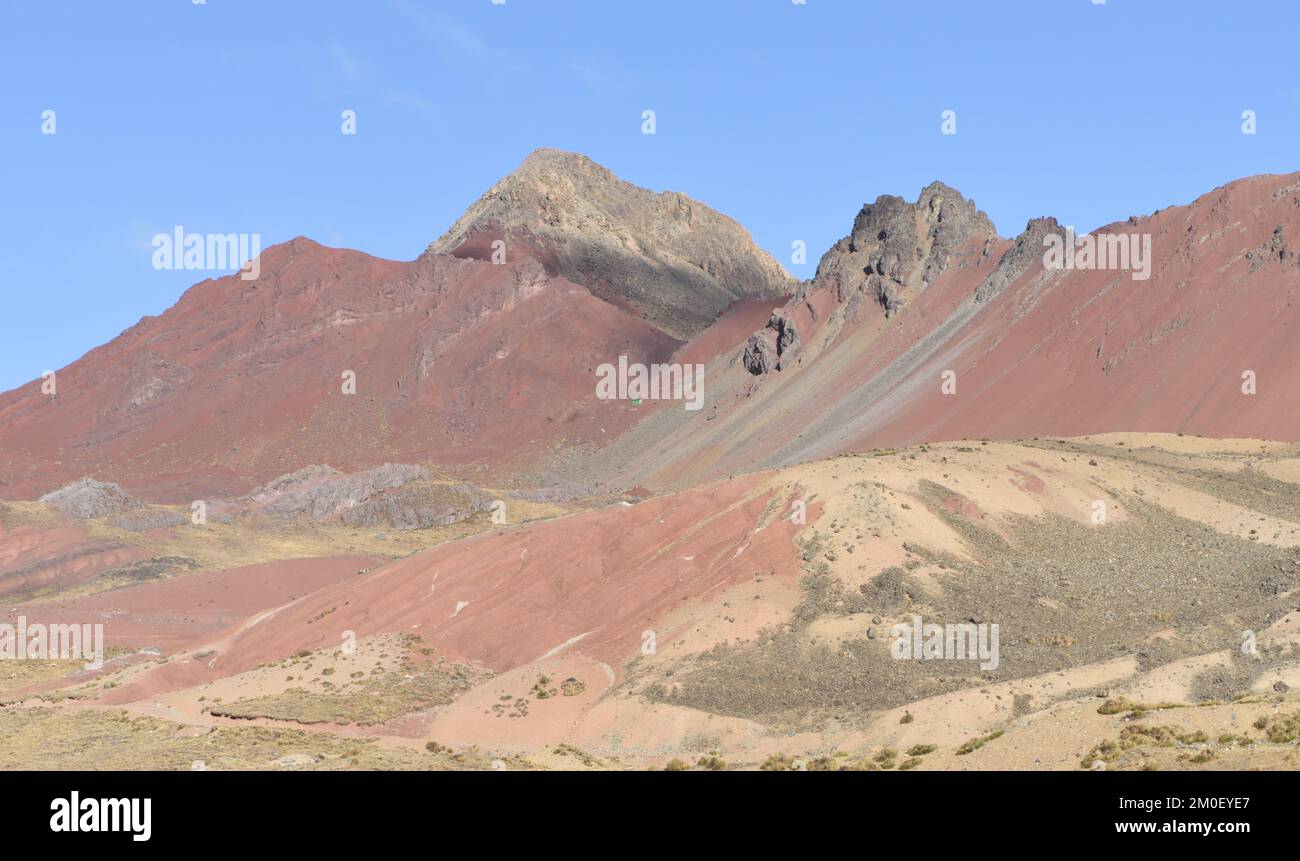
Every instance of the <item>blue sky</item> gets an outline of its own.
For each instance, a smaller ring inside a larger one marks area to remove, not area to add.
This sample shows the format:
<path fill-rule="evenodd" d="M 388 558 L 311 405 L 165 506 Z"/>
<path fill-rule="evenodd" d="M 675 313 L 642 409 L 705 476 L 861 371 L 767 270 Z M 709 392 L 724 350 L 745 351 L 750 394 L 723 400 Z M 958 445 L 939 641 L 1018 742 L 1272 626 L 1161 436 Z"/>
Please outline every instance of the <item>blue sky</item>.
<path fill-rule="evenodd" d="M 846 233 L 859 206 L 885 192 L 913 198 L 930 180 L 941 179 L 976 200 L 1006 236 L 1018 233 L 1030 217 L 1050 214 L 1082 230 L 1183 202 L 1241 175 L 1300 170 L 1300 18 L 1292 1 L 1223 3 L 1218 0 L 953 0 L 949 2 L 842 0 L 550 0 L 209 0 L 201 6 L 185 0 L 15 0 L 0 7 L 0 136 L 0 264 L 5 280 L 0 346 L 0 390 L 70 362 L 147 315 L 163 312 L 201 273 L 153 269 L 151 238 L 178 225 L 199 233 L 260 233 L 264 246 L 300 235 L 386 257 L 413 259 L 492 183 L 540 145 L 582 151 L 640 186 L 684 192 L 733 216 L 797 275 L 808 278 L 824 248 Z M 807 242 L 808 265 L 789 266 L 790 242 Z M 340 134 L 340 114 L 357 111 L 357 135 Z M 1256 111 L 1258 134 L 1241 134 L 1241 113 Z M 641 134 L 641 111 L 656 111 L 656 135 Z M 956 111 L 957 134 L 939 132 L 944 110 Z M 45 110 L 55 110 L 56 134 L 40 133 Z"/>

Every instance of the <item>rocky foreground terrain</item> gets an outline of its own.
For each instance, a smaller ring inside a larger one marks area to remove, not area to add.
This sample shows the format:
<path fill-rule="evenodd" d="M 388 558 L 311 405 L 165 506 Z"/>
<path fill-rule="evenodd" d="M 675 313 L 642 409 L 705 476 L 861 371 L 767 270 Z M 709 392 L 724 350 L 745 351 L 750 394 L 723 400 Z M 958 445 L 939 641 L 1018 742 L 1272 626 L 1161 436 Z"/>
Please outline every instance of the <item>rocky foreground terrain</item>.
<path fill-rule="evenodd" d="M 169 572 L 89 593 L 81 584 L 40 596 L 9 595 L 8 616 L 102 619 L 112 655 L 102 672 L 5 662 L 0 762 L 8 767 L 289 768 L 459 768 L 1072 769 L 1295 768 L 1300 672 L 1300 448 L 1280 443 L 1125 434 L 1083 438 L 957 442 L 868 452 L 726 480 L 640 501 L 573 506 L 571 515 L 494 525 L 480 513 L 463 523 L 474 534 L 408 554 L 339 524 L 321 524 L 311 565 L 281 559 L 210 574 Z M 291 521 L 173 526 L 125 537 L 105 512 L 79 521 L 43 504 L 11 504 L 5 515 L 5 544 L 71 529 L 197 560 L 223 535 L 259 533 L 266 558 L 303 552 Z M 971 660 L 894 658 L 895 628 L 918 615 L 926 623 L 999 625 L 997 667 Z M 425 544 L 452 537 L 416 531 Z"/>

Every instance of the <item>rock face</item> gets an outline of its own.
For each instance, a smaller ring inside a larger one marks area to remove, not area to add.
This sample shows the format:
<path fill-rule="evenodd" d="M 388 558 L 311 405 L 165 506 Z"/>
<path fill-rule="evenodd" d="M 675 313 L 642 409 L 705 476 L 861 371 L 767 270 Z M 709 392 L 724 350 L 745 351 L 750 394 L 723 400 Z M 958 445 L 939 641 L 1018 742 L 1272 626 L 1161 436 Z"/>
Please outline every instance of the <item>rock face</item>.
<path fill-rule="evenodd" d="M 1284 265 L 1300 266 L 1300 256 L 1287 245 L 1285 226 L 1278 224 L 1270 237 L 1257 248 L 1247 253 L 1249 271 L 1254 272 L 1270 263 Z"/>
<path fill-rule="evenodd" d="M 130 509 L 139 508 L 142 504 L 124 492 L 120 486 L 87 477 L 71 483 L 43 496 L 38 500 L 66 515 L 81 519 L 87 519 L 105 516 Z"/>
<path fill-rule="evenodd" d="M 1025 230 L 1015 241 L 1014 245 L 1003 254 L 994 270 L 978 287 L 974 295 L 975 302 L 982 303 L 989 301 L 1018 279 L 1033 267 L 1041 267 L 1044 253 L 1043 238 L 1050 234 L 1064 235 L 1064 229 L 1054 217 L 1030 219 Z"/>
<path fill-rule="evenodd" d="M 351 527 L 388 527 L 398 530 L 411 530 L 450 525 L 461 522 L 491 508 L 492 498 L 468 484 L 432 480 L 424 467 L 402 464 L 385 464 L 373 469 L 347 474 L 329 466 L 313 465 L 281 477 L 256 490 L 239 503 L 245 513 L 259 513 L 282 517 L 308 517 L 315 520 L 340 522 Z"/>
<path fill-rule="evenodd" d="M 726 307 L 737 300 L 783 296 L 791 292 L 796 282 L 777 262 L 755 245 L 748 232 L 733 220 L 677 192 L 656 193 L 620 180 L 608 170 L 582 155 L 550 149 L 538 149 L 514 172 L 490 188 L 444 235 L 428 247 L 431 252 L 490 259 L 496 240 L 504 240 L 507 260 L 521 253 L 534 255 L 552 272 L 587 287 L 598 296 L 621 307 L 630 307 L 659 330 L 683 341 L 699 333 Z"/>
<path fill-rule="evenodd" d="M 347 475 L 329 466 L 312 465 L 270 482 L 249 495 L 249 500 L 258 510 L 271 514 L 286 516 L 305 515 L 318 520 L 336 517 L 382 492 L 429 476 L 423 467 L 400 464 L 385 464 L 373 469 Z"/>
<path fill-rule="evenodd" d="M 923 189 L 916 203 L 909 203 L 899 196 L 881 195 L 874 204 L 865 204 L 855 219 L 851 232 L 822 256 L 813 285 L 833 289 L 841 303 L 854 303 L 864 296 L 878 303 L 888 317 L 898 312 L 919 291 L 929 287 L 947 267 L 952 256 L 973 238 L 996 239 L 995 227 L 985 214 L 957 191 L 937 181 Z"/>
<path fill-rule="evenodd" d="M 757 376 L 772 370 L 781 370 L 783 363 L 798 345 L 799 339 L 794 320 L 785 309 L 777 309 L 769 319 L 764 329 L 749 337 L 741 361 L 749 372 Z"/>
<path fill-rule="evenodd" d="M 894 195 L 882 195 L 872 204 L 865 204 L 855 218 L 851 232 L 822 256 L 814 279 L 801 285 L 784 307 L 776 310 L 764 328 L 749 338 L 741 360 L 750 373 L 758 376 L 788 364 L 786 356 L 799 345 L 795 316 L 817 325 L 817 308 L 838 309 L 841 322 L 855 323 L 872 308 L 879 308 L 888 319 L 937 281 L 972 244 L 986 255 L 999 240 L 991 220 L 970 201 L 944 183 L 934 182 L 922 190 L 914 204 Z"/>
<path fill-rule="evenodd" d="M 761 331 L 749 337 L 742 358 L 742 362 L 748 371 L 754 375 L 762 375 L 775 368 L 777 363 L 775 347 L 771 339 L 765 335 L 765 331 Z"/>
<path fill-rule="evenodd" d="M 342 512 L 343 524 L 358 527 L 387 526 L 397 530 L 411 530 L 453 525 L 469 519 L 477 514 L 490 510 L 492 501 L 487 495 L 468 485 L 448 485 L 425 481 L 417 481 L 382 493 Z"/>

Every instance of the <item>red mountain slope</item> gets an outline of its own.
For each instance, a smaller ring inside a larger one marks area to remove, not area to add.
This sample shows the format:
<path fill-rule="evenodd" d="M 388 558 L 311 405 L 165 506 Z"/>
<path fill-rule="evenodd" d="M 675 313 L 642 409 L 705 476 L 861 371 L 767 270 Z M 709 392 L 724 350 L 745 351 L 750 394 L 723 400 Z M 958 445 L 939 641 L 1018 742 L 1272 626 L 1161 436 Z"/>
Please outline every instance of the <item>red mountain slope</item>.
<path fill-rule="evenodd" d="M 626 426 L 634 415 L 593 397 L 593 367 L 622 353 L 643 362 L 666 358 L 679 343 L 567 280 L 550 277 L 530 258 L 504 265 L 430 254 L 408 264 L 387 261 L 298 239 L 265 251 L 258 281 L 242 281 L 237 275 L 197 284 L 163 315 L 146 319 L 58 373 L 56 397 L 44 396 L 38 381 L 0 396 L 0 471 L 7 497 L 32 496 L 89 473 L 162 501 L 182 501 L 208 494 L 234 494 L 307 464 L 324 462 L 346 470 L 391 461 L 438 463 L 455 467 L 525 465 L 555 445 L 593 442 Z M 355 372 L 355 395 L 342 391 L 345 371 Z"/>
<path fill-rule="evenodd" d="M 589 469 L 651 487 L 677 487 L 735 472 L 828 457 L 847 451 L 949 439 L 1069 436 L 1130 429 L 1299 441 L 1300 363 L 1300 174 L 1242 179 L 1180 207 L 1099 229 L 1096 233 L 1151 235 L 1151 278 L 1135 281 L 1130 270 L 1045 270 L 1043 236 L 1063 230 L 1053 219 L 1036 219 L 1015 242 L 996 237 L 970 205 L 946 214 L 956 192 L 934 185 L 913 205 L 889 197 L 863 209 L 853 233 L 824 256 L 817 276 L 745 344 L 738 344 L 707 368 L 707 407 L 694 415 L 660 410 L 598 455 Z M 1246 371 L 1254 372 L 1255 394 L 1243 393 Z M 943 392 L 944 372 L 953 371 L 954 393 Z"/>

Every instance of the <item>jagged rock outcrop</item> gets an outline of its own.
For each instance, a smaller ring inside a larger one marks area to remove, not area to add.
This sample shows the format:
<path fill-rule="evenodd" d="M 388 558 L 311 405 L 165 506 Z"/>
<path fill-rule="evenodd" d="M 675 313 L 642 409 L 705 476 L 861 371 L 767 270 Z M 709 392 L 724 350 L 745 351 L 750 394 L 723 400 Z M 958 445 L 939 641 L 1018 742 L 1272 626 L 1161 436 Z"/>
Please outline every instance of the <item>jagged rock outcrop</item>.
<path fill-rule="evenodd" d="M 764 374 L 776 367 L 777 360 L 774 343 L 762 331 L 749 336 L 742 357 L 742 362 L 748 371 L 756 376 Z"/>
<path fill-rule="evenodd" d="M 776 334 L 776 346 L 778 357 L 783 357 L 798 345 L 798 335 L 794 322 L 784 309 L 777 309 L 772 315 L 766 326 Z"/>
<path fill-rule="evenodd" d="M 1029 220 L 1025 229 L 1016 239 L 1012 247 L 1003 254 L 993 272 L 979 285 L 974 294 L 974 302 L 984 303 L 996 296 L 1033 266 L 1042 264 L 1044 252 L 1043 238 L 1050 234 L 1064 235 L 1064 230 L 1054 217 L 1042 217 Z"/>
<path fill-rule="evenodd" d="M 1254 272 L 1268 263 L 1291 264 L 1300 265 L 1300 256 L 1288 246 L 1284 226 L 1279 223 L 1267 240 L 1255 249 L 1250 251 L 1246 255 L 1250 272 Z"/>
<path fill-rule="evenodd" d="M 683 341 L 700 332 L 726 307 L 737 300 L 787 296 L 797 283 L 772 257 L 755 245 L 749 233 L 734 220 L 678 192 L 656 193 L 618 179 L 612 172 L 580 154 L 540 148 L 528 156 L 518 169 L 491 187 L 445 234 L 429 246 L 429 252 L 491 259 L 494 241 L 504 238 L 507 260 L 519 253 L 535 255 L 552 272 L 587 287 L 596 295 L 619 306 L 632 308 L 659 330 Z"/>
<path fill-rule="evenodd" d="M 781 370 L 786 359 L 799 345 L 799 337 L 793 320 L 785 309 L 778 308 L 772 314 L 763 330 L 749 337 L 741 361 L 749 372 L 757 376 L 766 373 L 770 370 Z"/>
<path fill-rule="evenodd" d="M 110 515 L 122 511 L 141 507 L 143 503 L 130 496 L 117 484 L 100 481 L 87 477 L 66 485 L 39 498 L 41 502 L 68 516 L 80 519 L 88 519 Z"/>
<path fill-rule="evenodd" d="M 854 221 L 852 231 L 822 256 L 812 287 L 834 289 L 841 304 L 848 305 L 851 318 L 864 297 L 878 303 L 888 317 L 899 311 L 916 291 L 925 289 L 946 269 L 953 255 L 973 237 L 996 238 L 996 230 L 987 216 L 959 192 L 937 181 L 922 190 L 916 203 L 909 203 L 899 196 L 882 195 L 872 204 L 864 205 Z"/>
<path fill-rule="evenodd" d="M 872 204 L 865 204 L 855 218 L 852 230 L 822 256 L 814 279 L 802 283 L 789 302 L 773 314 L 764 328 L 748 338 L 741 362 L 756 377 L 787 364 L 786 355 L 798 348 L 799 336 L 794 325 L 794 312 L 803 308 L 817 329 L 818 313 L 814 295 L 823 290 L 831 292 L 841 321 L 857 322 L 865 307 L 878 306 L 888 318 L 902 309 L 910 298 L 931 285 L 953 262 L 954 258 L 973 239 L 983 239 L 985 251 L 997 240 L 996 230 L 987 216 L 959 192 L 937 181 L 923 189 L 914 204 L 894 195 L 882 195 Z"/>

